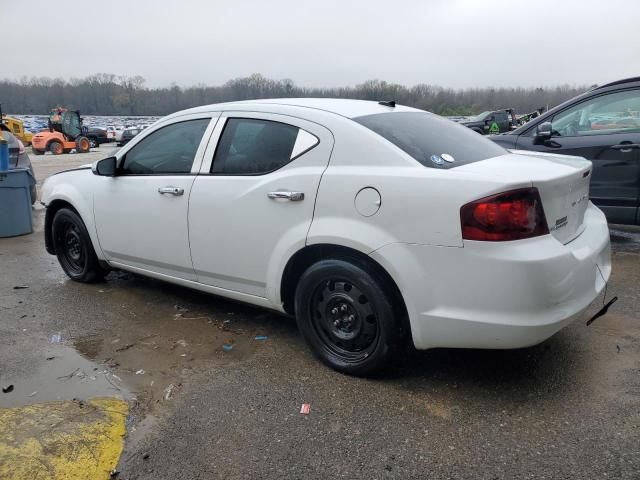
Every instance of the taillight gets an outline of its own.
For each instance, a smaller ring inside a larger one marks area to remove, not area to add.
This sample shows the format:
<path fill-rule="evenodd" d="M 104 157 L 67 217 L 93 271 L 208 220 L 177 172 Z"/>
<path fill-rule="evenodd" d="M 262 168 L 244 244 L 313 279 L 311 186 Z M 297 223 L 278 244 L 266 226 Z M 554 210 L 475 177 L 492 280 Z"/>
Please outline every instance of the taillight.
<path fill-rule="evenodd" d="M 549 232 L 539 193 L 537 188 L 524 188 L 509 191 L 483 198 L 465 205 L 461 209 L 462 237 L 466 240 L 491 241 L 503 241 L 523 239 L 548 234 Z"/>

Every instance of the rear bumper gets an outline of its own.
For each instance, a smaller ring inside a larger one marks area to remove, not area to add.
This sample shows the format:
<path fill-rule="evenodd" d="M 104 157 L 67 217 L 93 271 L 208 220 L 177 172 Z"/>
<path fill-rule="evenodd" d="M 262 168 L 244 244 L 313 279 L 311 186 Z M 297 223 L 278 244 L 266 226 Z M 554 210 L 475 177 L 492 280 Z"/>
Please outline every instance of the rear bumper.
<path fill-rule="evenodd" d="M 442 347 L 479 348 L 518 348 L 540 343 L 580 316 L 603 289 L 611 272 L 609 234 L 605 216 L 590 203 L 584 216 L 585 228 L 581 235 L 565 246 L 550 235 L 513 242 L 477 242 L 465 241 L 463 248 L 396 244 L 385 246 L 372 254 L 395 278 L 405 299 L 410 318 L 413 340 L 416 347 L 422 349 Z"/>

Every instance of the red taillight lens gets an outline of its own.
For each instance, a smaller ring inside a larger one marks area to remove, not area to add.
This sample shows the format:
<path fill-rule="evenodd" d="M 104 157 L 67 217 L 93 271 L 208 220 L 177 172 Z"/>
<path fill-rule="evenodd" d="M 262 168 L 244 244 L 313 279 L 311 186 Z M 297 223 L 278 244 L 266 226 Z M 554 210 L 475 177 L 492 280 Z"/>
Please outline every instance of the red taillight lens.
<path fill-rule="evenodd" d="M 537 188 L 525 188 L 510 191 L 486 197 L 464 205 L 461 209 L 462 237 L 466 240 L 491 241 L 503 241 L 523 239 L 548 234 L 549 232 L 539 193 Z"/>

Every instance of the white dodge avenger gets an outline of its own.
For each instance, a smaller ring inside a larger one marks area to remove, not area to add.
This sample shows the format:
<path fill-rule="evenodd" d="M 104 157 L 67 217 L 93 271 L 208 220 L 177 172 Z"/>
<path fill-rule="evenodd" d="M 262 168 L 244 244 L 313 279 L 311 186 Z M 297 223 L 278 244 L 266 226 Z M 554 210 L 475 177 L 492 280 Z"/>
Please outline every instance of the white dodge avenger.
<path fill-rule="evenodd" d="M 43 186 L 46 246 L 72 280 L 92 283 L 111 269 L 121 269 L 295 315 L 300 331 L 315 354 L 331 368 L 363 376 L 380 368 L 410 339 L 416 347 L 515 348 L 538 344 L 581 315 L 607 283 L 611 272 L 609 234 L 604 215 L 588 200 L 591 164 L 582 158 L 510 152 L 465 127 L 429 113 L 387 102 L 323 99 L 282 99 L 228 103 L 195 108 L 166 116 L 131 141 L 113 157 L 50 177 Z"/>

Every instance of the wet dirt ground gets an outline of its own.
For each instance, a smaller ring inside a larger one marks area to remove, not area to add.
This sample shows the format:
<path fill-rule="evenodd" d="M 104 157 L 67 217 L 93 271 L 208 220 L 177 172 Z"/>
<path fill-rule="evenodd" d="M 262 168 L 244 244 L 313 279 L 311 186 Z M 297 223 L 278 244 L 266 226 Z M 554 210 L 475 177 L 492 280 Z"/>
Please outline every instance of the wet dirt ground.
<path fill-rule="evenodd" d="M 63 400 L 117 396 L 129 402 L 126 444 L 119 465 L 121 479 L 290 478 L 621 478 L 640 479 L 640 228 L 612 227 L 613 273 L 608 292 L 621 298 L 607 315 L 586 328 L 587 315 L 537 347 L 510 351 L 451 350 L 409 351 L 386 374 L 376 379 L 354 379 L 321 366 L 309 353 L 290 318 L 128 273 L 112 272 L 104 283 L 85 285 L 68 281 L 54 258 L 45 253 L 42 232 L 44 211 L 35 210 L 35 233 L 0 241 L 0 386 L 14 385 L 13 391 L 0 395 L 0 408 Z M 105 146 L 90 156 L 79 155 L 32 157 L 39 181 L 55 171 L 107 157 L 109 149 Z M 303 402 L 312 405 L 308 416 L 298 413 Z"/>

